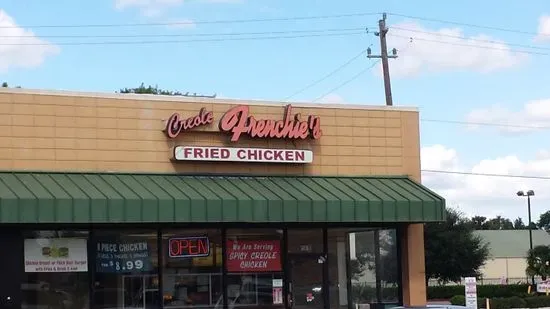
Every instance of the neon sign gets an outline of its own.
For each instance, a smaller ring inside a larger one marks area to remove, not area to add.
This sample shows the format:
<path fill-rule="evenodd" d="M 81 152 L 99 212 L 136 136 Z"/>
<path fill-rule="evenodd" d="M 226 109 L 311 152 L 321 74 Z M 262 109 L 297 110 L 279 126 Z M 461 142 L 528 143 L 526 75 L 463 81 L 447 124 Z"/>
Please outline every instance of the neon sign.
<path fill-rule="evenodd" d="M 209 240 L 207 236 L 203 236 L 199 237 L 190 237 L 170 238 L 168 246 L 169 252 L 169 257 L 174 258 L 206 257 L 210 255 L 210 245 Z"/>

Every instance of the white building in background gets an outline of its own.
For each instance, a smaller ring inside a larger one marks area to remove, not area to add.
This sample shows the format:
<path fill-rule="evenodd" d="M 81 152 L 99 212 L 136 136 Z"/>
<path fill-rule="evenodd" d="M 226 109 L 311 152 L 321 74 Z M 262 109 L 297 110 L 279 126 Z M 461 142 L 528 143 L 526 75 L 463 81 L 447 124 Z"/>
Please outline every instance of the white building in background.
<path fill-rule="evenodd" d="M 529 279 L 525 272 L 527 266 L 526 262 L 526 258 L 529 247 L 529 230 L 479 230 L 474 233 L 480 236 L 485 242 L 489 244 L 490 252 L 490 258 L 481 270 L 482 274 L 482 279 L 478 280 L 480 284 L 497 284 L 506 282 L 510 284 L 521 282 L 525 282 Z M 542 230 L 532 230 L 533 242 L 533 246 L 542 245 L 550 245 L 550 234 Z"/>

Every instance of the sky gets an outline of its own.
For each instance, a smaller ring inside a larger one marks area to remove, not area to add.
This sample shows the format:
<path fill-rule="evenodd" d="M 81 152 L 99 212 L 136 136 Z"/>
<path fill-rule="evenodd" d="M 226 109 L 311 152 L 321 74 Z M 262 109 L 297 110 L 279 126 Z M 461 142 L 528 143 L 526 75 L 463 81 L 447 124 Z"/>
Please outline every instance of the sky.
<path fill-rule="evenodd" d="M 496 1 L 418 1 L 390 0 L 377 2 L 356 0 L 335 1 L 245 0 L 108 0 L 83 1 L 1 0 L 0 5 L 0 80 L 26 88 L 110 92 L 143 84 L 158 84 L 161 88 L 230 98 L 279 100 L 376 105 L 384 105 L 384 91 L 379 62 L 364 55 L 369 46 L 374 54 L 380 54 L 379 38 L 375 35 L 382 12 L 387 12 L 388 49 L 397 48 L 398 58 L 389 60 L 394 105 L 418 107 L 421 119 L 421 140 L 422 182 L 445 197 L 448 205 L 470 215 L 521 217 L 527 222 L 526 200 L 515 195 L 518 190 L 535 190 L 532 205 L 533 218 L 550 209 L 550 147 L 548 136 L 550 124 L 550 5 L 544 0 L 521 1 L 509 0 L 505 6 Z M 519 177 L 496 177 L 470 174 L 514 175 Z"/>

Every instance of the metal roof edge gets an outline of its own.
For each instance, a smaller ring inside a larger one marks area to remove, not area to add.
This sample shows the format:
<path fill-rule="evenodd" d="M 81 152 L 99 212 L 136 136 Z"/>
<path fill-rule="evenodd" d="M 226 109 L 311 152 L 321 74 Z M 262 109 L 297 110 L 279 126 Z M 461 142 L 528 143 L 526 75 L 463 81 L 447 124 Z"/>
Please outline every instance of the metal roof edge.
<path fill-rule="evenodd" d="M 285 177 L 290 178 L 353 178 L 400 179 L 408 180 L 410 178 L 406 175 L 350 175 L 346 176 L 336 175 L 295 175 L 273 174 L 268 175 L 264 174 L 238 174 L 216 173 L 181 173 L 159 172 L 135 172 L 113 171 L 62 171 L 58 170 L 54 171 L 40 170 L 0 170 L 0 174 L 59 174 L 84 175 L 136 175 L 153 176 L 157 175 L 168 176 L 189 176 L 218 177 L 222 176 L 233 177 L 266 177 L 281 178 Z M 420 185 L 419 184 L 413 181 L 415 184 Z"/>
<path fill-rule="evenodd" d="M 112 99 L 127 100 L 135 100 L 158 101 L 188 103 L 228 104 L 262 105 L 267 106 L 283 106 L 288 104 L 292 104 L 296 107 L 307 108 L 346 109 L 358 109 L 392 111 L 399 111 L 418 112 L 418 107 L 393 106 L 379 105 L 353 104 L 347 103 L 345 104 L 302 102 L 291 101 L 293 102 L 249 99 L 209 98 L 176 96 L 145 94 L 129 94 L 113 93 L 91 92 L 86 92 L 63 90 L 54 90 L 21 88 L 4 88 L 0 87 L 0 93 L 26 94 L 33 95 L 68 96 Z"/>

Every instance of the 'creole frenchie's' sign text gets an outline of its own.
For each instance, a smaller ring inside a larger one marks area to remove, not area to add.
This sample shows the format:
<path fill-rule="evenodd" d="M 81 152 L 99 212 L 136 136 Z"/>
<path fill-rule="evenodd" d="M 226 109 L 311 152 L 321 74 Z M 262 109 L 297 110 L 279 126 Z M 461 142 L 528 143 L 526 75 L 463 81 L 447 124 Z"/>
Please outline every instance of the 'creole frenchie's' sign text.
<path fill-rule="evenodd" d="M 231 134 L 231 142 L 237 142 L 243 135 L 253 138 L 299 139 L 319 139 L 322 134 L 320 126 L 320 117 L 311 115 L 302 120 L 300 113 L 292 115 L 292 105 L 285 106 L 284 114 L 281 120 L 267 119 L 256 119 L 249 111 L 249 106 L 244 105 L 240 105 L 231 108 L 222 116 L 217 126 L 221 132 Z M 186 131 L 199 127 L 211 124 L 214 120 L 213 113 L 202 108 L 197 115 L 187 118 L 181 117 L 178 113 L 174 113 L 168 120 L 164 131 L 169 138 L 174 138 Z"/>

